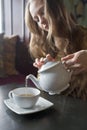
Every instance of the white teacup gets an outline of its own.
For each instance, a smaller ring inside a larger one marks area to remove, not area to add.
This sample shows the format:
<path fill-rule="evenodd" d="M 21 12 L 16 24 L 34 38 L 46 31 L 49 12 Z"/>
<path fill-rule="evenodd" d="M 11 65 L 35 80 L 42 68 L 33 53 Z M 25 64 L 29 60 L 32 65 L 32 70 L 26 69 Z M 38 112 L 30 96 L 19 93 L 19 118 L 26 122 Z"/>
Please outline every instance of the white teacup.
<path fill-rule="evenodd" d="M 40 94 L 40 90 L 36 89 L 38 88 L 28 87 L 20 87 L 22 88 L 17 88 L 10 91 L 8 95 L 10 99 L 13 99 L 14 103 L 20 107 L 25 108 L 31 108 L 31 107 L 35 106 L 35 105 L 39 98 Z"/>

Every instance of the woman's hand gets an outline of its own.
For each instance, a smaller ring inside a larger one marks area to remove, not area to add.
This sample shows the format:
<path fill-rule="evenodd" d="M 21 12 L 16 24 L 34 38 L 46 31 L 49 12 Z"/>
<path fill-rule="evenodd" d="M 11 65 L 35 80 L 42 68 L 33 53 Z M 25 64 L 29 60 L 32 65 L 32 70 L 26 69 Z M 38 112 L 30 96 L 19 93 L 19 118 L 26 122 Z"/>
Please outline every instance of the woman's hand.
<path fill-rule="evenodd" d="M 78 74 L 83 72 L 87 72 L 87 50 L 82 50 L 80 51 L 79 51 L 75 53 L 68 55 L 65 57 L 64 57 L 61 59 L 64 64 L 66 68 L 74 71 L 74 74 Z"/>
<path fill-rule="evenodd" d="M 50 56 L 52 55 L 48 54 L 47 53 L 46 58 L 43 58 L 43 57 L 39 59 L 37 58 L 36 57 L 34 64 L 33 62 L 33 66 L 39 69 L 43 66 L 41 65 L 44 65 L 46 62 L 51 61 L 55 61 L 55 59 Z"/>

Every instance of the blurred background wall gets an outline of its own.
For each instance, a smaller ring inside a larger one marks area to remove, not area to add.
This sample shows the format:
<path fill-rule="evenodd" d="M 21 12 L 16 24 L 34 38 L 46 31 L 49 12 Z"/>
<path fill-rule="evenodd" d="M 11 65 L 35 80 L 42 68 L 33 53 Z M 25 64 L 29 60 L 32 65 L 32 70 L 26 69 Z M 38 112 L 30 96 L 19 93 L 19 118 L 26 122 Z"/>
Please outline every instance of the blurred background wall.
<path fill-rule="evenodd" d="M 64 1 L 66 5 L 66 6 L 69 10 L 70 11 L 73 13 L 79 24 L 86 26 L 87 26 L 87 0 L 64 0 Z"/>

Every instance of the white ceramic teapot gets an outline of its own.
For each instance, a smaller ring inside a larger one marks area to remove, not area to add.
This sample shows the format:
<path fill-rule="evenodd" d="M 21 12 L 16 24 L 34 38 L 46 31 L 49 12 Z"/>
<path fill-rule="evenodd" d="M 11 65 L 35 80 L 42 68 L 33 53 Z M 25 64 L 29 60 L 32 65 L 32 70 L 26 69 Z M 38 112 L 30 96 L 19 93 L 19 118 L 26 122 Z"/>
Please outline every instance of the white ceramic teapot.
<path fill-rule="evenodd" d="M 35 85 L 35 86 L 41 90 L 43 90 L 49 93 L 50 94 L 59 94 L 63 91 L 69 87 L 69 80 L 70 82 L 72 72 L 67 71 L 64 66 L 60 61 L 54 62 L 50 61 L 48 62 L 41 67 L 38 72 L 38 78 L 37 78 L 33 75 L 31 74 L 27 76 L 26 77 L 26 87 L 28 83 L 28 79 L 31 79 L 32 81 Z"/>

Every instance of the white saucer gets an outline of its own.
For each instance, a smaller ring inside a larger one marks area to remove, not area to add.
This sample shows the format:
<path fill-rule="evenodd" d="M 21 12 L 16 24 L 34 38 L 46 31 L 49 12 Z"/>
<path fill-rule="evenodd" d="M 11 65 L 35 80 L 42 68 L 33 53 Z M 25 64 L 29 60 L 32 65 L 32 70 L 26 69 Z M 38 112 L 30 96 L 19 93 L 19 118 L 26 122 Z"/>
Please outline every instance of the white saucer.
<path fill-rule="evenodd" d="M 35 106 L 35 107 L 27 109 L 21 108 L 19 107 L 15 104 L 14 103 L 12 99 L 5 99 L 4 102 L 7 107 L 14 112 L 18 114 L 22 114 L 21 115 L 34 113 L 44 110 L 54 105 L 53 104 L 53 103 L 41 97 L 40 97 L 38 101 Z"/>

